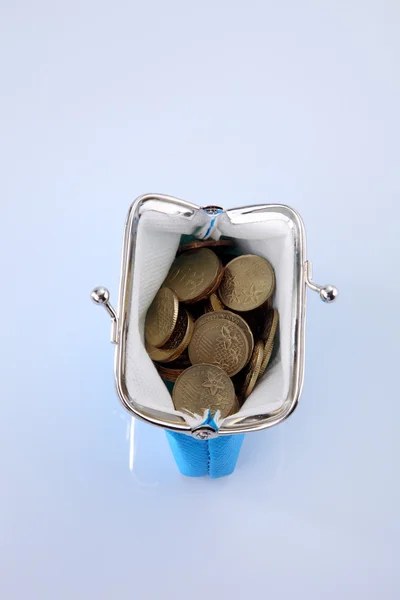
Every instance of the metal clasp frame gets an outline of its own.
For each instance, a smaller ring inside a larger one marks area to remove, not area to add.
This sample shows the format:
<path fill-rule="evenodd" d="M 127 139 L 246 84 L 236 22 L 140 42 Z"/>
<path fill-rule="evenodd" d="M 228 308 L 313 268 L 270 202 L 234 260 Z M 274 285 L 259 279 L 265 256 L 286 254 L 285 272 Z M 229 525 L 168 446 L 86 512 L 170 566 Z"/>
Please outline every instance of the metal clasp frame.
<path fill-rule="evenodd" d="M 305 286 L 319 293 L 321 300 L 327 303 L 333 302 L 338 296 L 338 289 L 331 285 L 319 285 L 312 281 L 312 264 L 306 257 L 305 229 L 300 216 L 292 209 L 284 205 L 270 205 L 266 204 L 244 207 L 225 211 L 232 224 L 253 222 L 279 216 L 283 220 L 290 221 L 295 237 L 295 295 L 293 305 L 296 317 L 293 347 L 294 364 L 290 389 L 288 396 L 279 410 L 273 413 L 254 417 L 232 417 L 225 420 L 218 434 L 223 435 L 260 430 L 277 424 L 289 416 L 296 406 L 302 387 L 304 371 L 304 348 L 306 303 Z M 111 342 L 116 344 L 115 374 L 117 390 L 122 403 L 129 412 L 138 418 L 173 431 L 178 431 L 199 437 L 201 432 L 193 430 L 181 418 L 151 410 L 145 411 L 130 398 L 124 385 L 123 369 L 124 351 L 127 314 L 128 275 L 134 267 L 132 259 L 137 238 L 135 234 L 142 214 L 148 210 L 155 210 L 166 214 L 190 219 L 202 208 L 191 203 L 169 196 L 158 194 L 147 194 L 136 199 L 131 206 L 125 228 L 124 242 L 122 260 L 118 312 L 110 305 L 110 293 L 106 287 L 97 287 L 90 293 L 93 302 L 104 307 L 112 320 Z M 206 213 L 213 214 L 216 207 L 204 207 Z"/>

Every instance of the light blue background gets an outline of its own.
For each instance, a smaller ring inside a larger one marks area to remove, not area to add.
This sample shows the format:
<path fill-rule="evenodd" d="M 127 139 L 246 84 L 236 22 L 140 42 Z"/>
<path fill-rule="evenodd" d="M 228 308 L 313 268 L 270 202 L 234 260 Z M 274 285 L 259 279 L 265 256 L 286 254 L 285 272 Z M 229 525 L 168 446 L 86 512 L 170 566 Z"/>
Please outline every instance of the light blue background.
<path fill-rule="evenodd" d="M 139 598 L 225 598 L 390 599 L 399 597 L 398 555 L 399 527 L 399 236 L 399 36 L 400 4 L 394 0 L 203 2 L 10 1 L 1 3 L 1 139 L 0 144 L 2 321 L 0 451 L 1 483 L 0 595 L 2 599 L 56 600 Z M 115 396 L 112 369 L 113 355 L 106 313 L 90 304 L 89 292 L 96 283 L 109 286 L 116 305 L 123 223 L 132 198 L 149 190 L 169 193 L 200 204 L 242 205 L 263 202 L 285 202 L 299 210 L 305 220 L 316 281 L 337 284 L 342 294 L 336 305 L 325 306 L 310 292 L 308 307 L 306 380 L 299 409 L 284 425 L 246 438 L 235 476 L 222 480 L 189 480 L 178 475 L 163 432 L 137 422 L 135 429 Z"/>

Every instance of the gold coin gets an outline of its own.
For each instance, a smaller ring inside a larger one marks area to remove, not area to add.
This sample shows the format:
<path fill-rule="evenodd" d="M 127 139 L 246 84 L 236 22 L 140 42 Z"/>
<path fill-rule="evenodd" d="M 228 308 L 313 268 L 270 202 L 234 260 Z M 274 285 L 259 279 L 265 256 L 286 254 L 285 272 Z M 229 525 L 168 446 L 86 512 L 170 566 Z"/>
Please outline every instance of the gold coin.
<path fill-rule="evenodd" d="M 215 293 L 219 287 L 222 281 L 224 274 L 224 269 L 221 262 L 220 263 L 220 269 L 216 278 L 214 282 L 210 287 L 206 289 L 200 299 L 204 299 Z"/>
<path fill-rule="evenodd" d="M 245 333 L 238 325 L 223 318 L 207 320 L 198 326 L 197 322 L 220 313 L 210 313 L 201 317 L 196 323 L 195 330 L 188 348 L 189 357 L 193 365 L 201 363 L 207 363 L 216 365 L 222 368 L 230 377 L 239 372 L 247 363 L 249 352 L 249 345 Z"/>
<path fill-rule="evenodd" d="M 225 309 L 224 305 L 221 301 L 216 293 L 212 293 L 209 297 L 209 303 L 213 311 L 220 311 Z"/>
<path fill-rule="evenodd" d="M 233 384 L 229 376 L 220 367 L 210 364 L 199 364 L 188 368 L 179 376 L 173 389 L 172 396 L 173 402 L 176 410 L 202 415 L 204 411 L 210 409 L 214 414 L 218 409 L 223 417 L 228 416 L 235 407 L 235 392 Z"/>
<path fill-rule="evenodd" d="M 204 304 L 204 314 L 206 314 L 210 312 L 215 312 L 220 311 L 225 309 L 224 305 L 223 305 L 218 296 L 215 292 L 214 293 L 210 295 L 208 299 Z"/>
<path fill-rule="evenodd" d="M 245 374 L 242 392 L 244 399 L 247 399 L 253 390 L 258 379 L 263 359 L 264 353 L 264 343 L 260 340 L 255 344 L 253 353 Z"/>
<path fill-rule="evenodd" d="M 278 310 L 274 309 L 270 312 L 272 313 L 272 317 L 268 336 L 264 343 L 263 359 L 260 370 L 259 377 L 260 378 L 262 377 L 269 363 L 271 357 L 274 344 L 274 340 L 279 320 L 279 315 Z"/>
<path fill-rule="evenodd" d="M 198 319 L 195 324 L 195 328 L 196 328 L 205 323 L 214 321 L 220 319 L 225 319 L 231 322 L 240 327 L 246 337 L 249 349 L 246 364 L 251 356 L 253 352 L 254 344 L 254 338 L 251 330 L 247 322 L 240 316 L 230 311 L 226 310 L 218 310 L 220 311 L 211 312 L 205 314 Z"/>
<path fill-rule="evenodd" d="M 193 303 L 203 298 L 205 293 L 213 291 L 212 289 L 221 273 L 222 265 L 216 254 L 208 248 L 201 248 L 190 252 L 185 252 L 176 257 L 172 264 L 166 279 L 163 285 L 170 288 L 175 292 L 179 300 L 183 302 Z"/>
<path fill-rule="evenodd" d="M 181 245 L 178 250 L 178 254 L 183 252 L 192 250 L 206 247 L 215 249 L 213 251 L 217 251 L 224 248 L 231 247 L 234 245 L 232 240 L 194 240 L 196 241 L 189 242 Z"/>
<path fill-rule="evenodd" d="M 161 378 L 167 381 L 171 382 L 175 382 L 180 375 L 184 372 L 184 369 L 174 369 L 162 366 L 155 363 L 158 372 Z"/>
<path fill-rule="evenodd" d="M 238 311 L 250 311 L 264 304 L 273 293 L 275 285 L 275 276 L 274 271 L 270 263 L 265 259 L 259 256 L 250 254 L 240 256 L 232 260 L 226 265 L 223 279 L 218 291 L 220 298 L 227 308 Z"/>
<path fill-rule="evenodd" d="M 189 344 L 194 330 L 194 321 L 187 311 L 182 306 L 179 311 L 177 323 L 173 333 L 167 344 L 161 348 L 156 348 L 147 343 L 146 344 L 146 349 L 150 357 L 153 361 L 165 363 L 174 361 L 176 359 L 184 352 Z"/>
<path fill-rule="evenodd" d="M 155 347 L 162 347 L 168 341 L 172 334 L 177 323 L 179 308 L 179 302 L 178 298 L 174 292 L 168 288 L 162 287 L 157 293 L 146 314 L 145 327 L 145 336 L 148 343 Z"/>
<path fill-rule="evenodd" d="M 274 320 L 278 318 L 276 315 L 278 314 L 276 309 L 267 309 L 264 313 L 261 319 L 260 315 L 261 324 L 259 329 L 260 333 L 260 338 L 264 340 L 268 339 Z"/>

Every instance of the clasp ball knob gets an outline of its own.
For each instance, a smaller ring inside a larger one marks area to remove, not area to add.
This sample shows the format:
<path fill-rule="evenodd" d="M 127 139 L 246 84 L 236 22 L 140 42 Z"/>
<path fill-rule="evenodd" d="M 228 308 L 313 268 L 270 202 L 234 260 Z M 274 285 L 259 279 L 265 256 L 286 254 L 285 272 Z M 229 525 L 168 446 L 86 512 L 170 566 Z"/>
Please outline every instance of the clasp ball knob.
<path fill-rule="evenodd" d="M 110 297 L 110 293 L 108 289 L 104 287 L 100 286 L 93 289 L 91 293 L 91 299 L 92 299 L 94 303 L 101 305 L 107 304 L 109 301 Z"/>
<path fill-rule="evenodd" d="M 320 297 L 324 302 L 329 303 L 333 302 L 337 297 L 338 295 L 338 289 L 335 287 L 331 285 L 327 285 L 323 287 L 322 287 L 320 291 Z"/>

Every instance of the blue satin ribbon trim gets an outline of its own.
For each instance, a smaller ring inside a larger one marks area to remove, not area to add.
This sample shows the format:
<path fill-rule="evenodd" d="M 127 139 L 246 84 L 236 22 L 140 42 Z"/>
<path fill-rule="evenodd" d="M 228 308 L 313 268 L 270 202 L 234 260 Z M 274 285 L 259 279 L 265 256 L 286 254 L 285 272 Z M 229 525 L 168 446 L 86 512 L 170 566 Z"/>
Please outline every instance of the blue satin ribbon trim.
<path fill-rule="evenodd" d="M 209 226 L 207 230 L 203 236 L 202 239 L 207 239 L 210 235 L 216 223 L 217 218 L 219 215 L 220 214 L 224 212 L 223 210 L 217 210 L 216 213 L 211 220 Z"/>

